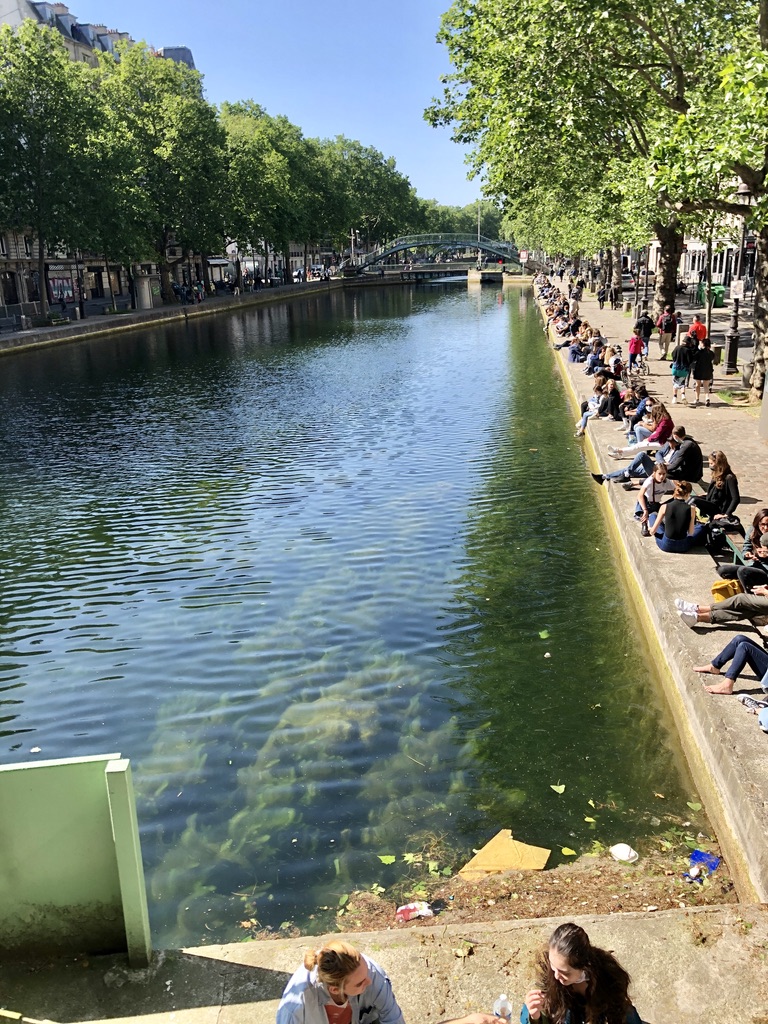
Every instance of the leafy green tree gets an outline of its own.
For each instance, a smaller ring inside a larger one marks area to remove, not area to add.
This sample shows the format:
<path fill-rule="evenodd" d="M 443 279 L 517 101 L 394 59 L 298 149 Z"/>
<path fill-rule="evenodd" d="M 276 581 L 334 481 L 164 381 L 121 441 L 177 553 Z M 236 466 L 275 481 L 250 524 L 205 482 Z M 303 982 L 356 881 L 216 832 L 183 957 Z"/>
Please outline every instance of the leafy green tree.
<path fill-rule="evenodd" d="M 687 109 L 682 112 L 672 132 L 655 148 L 652 185 L 664 203 L 680 214 L 708 223 L 713 213 L 732 218 L 736 236 L 744 222 L 757 233 L 755 280 L 753 369 L 751 398 L 756 401 L 763 397 L 766 373 L 766 344 L 768 337 L 768 103 L 768 0 L 742 1 L 733 6 L 729 41 L 712 56 L 716 78 L 709 89 L 700 90 Z M 739 184 L 746 186 L 749 205 L 739 202 Z"/>
<path fill-rule="evenodd" d="M 341 136 L 328 143 L 330 154 L 335 161 L 340 179 L 343 183 L 349 222 L 345 228 L 346 236 L 351 228 L 362 231 L 368 245 L 418 229 L 422 221 L 419 201 L 407 177 L 397 170 L 394 158 L 386 158 L 377 150 Z"/>
<path fill-rule="evenodd" d="M 165 301 L 171 301 L 170 262 L 167 251 L 172 239 L 203 252 L 222 245 L 226 218 L 223 212 L 225 197 L 224 133 L 213 107 L 203 98 L 201 75 L 182 64 L 157 57 L 143 44 L 119 47 L 119 55 L 102 54 L 99 61 L 99 84 L 104 132 L 130 155 L 131 165 L 123 184 L 130 180 L 130 197 L 135 214 L 134 223 L 142 225 L 146 249 L 152 252 L 161 272 L 162 291 Z"/>
<path fill-rule="evenodd" d="M 96 107 L 86 65 L 72 62 L 58 33 L 26 19 L 14 33 L 8 25 L 0 29 L 0 222 L 5 226 L 31 233 L 38 243 L 38 275 L 42 312 L 48 309 L 48 288 L 46 273 L 47 252 L 62 246 L 70 249 L 78 233 L 80 214 L 89 202 L 86 184 L 89 178 L 87 157 L 82 141 L 94 124 Z"/>
<path fill-rule="evenodd" d="M 637 160 L 647 165 L 654 147 L 671 131 L 677 119 L 689 109 L 691 87 L 700 95 L 716 78 L 716 54 L 726 49 L 729 35 L 742 12 L 723 0 L 702 0 L 694 5 L 665 0 L 602 0 L 601 4 L 576 0 L 456 0 L 443 21 L 440 38 L 447 44 L 456 72 L 447 78 L 444 96 L 426 112 L 430 121 L 452 125 L 457 141 L 475 144 L 474 171 L 484 170 L 490 193 L 519 206 L 537 181 L 544 180 L 575 192 L 601 188 L 594 170 L 619 176 L 622 168 L 638 170 Z M 620 191 L 621 210 L 612 209 L 606 221 L 635 224 L 645 218 L 662 245 L 655 303 L 673 301 L 684 230 L 680 215 L 647 189 L 644 195 Z M 570 216 L 566 205 L 560 216 Z"/>

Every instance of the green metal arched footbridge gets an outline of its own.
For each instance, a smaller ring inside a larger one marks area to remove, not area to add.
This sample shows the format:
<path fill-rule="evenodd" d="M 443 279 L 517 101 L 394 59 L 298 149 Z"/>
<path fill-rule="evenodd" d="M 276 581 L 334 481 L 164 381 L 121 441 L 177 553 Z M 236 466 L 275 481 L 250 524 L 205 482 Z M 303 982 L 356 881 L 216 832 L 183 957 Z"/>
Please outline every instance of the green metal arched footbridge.
<path fill-rule="evenodd" d="M 437 233 L 405 236 L 390 241 L 364 256 L 360 262 L 355 264 L 356 269 L 361 272 L 373 265 L 380 263 L 401 252 L 412 249 L 429 249 L 433 261 L 443 252 L 453 249 L 473 249 L 482 251 L 498 259 L 502 259 L 507 264 L 512 264 L 518 269 L 522 269 L 516 246 L 510 243 L 468 233 Z M 351 259 L 346 259 L 341 266 L 347 268 L 351 267 Z"/>

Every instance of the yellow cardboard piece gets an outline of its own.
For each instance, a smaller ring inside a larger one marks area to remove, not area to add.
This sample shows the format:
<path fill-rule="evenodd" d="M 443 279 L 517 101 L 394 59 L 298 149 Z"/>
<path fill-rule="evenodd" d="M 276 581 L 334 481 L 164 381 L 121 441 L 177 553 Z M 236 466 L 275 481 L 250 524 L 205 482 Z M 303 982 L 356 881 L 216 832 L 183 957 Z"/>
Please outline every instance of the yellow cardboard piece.
<path fill-rule="evenodd" d="M 511 870 L 541 870 L 545 867 L 551 850 L 530 845 L 517 841 L 512 836 L 510 829 L 500 831 L 466 864 L 458 872 L 459 876 L 467 880 L 476 880 L 492 874 L 496 874 Z"/>

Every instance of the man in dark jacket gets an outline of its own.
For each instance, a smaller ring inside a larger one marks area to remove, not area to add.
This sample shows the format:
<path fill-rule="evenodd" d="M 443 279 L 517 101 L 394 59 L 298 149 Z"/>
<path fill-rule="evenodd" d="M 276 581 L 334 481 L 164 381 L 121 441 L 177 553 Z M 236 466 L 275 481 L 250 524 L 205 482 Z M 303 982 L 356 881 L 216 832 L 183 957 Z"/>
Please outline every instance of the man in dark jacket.
<path fill-rule="evenodd" d="M 633 329 L 635 334 L 643 340 L 644 347 L 643 354 L 647 358 L 649 354 L 649 342 L 655 326 L 655 325 L 646 308 L 642 313 L 635 324 Z"/>
<path fill-rule="evenodd" d="M 674 444 L 668 448 L 664 446 L 659 450 L 656 456 L 656 461 L 666 463 L 668 478 L 674 480 L 684 480 L 693 483 L 697 483 L 701 480 L 703 471 L 703 454 L 699 445 L 694 439 L 687 434 L 684 426 L 677 426 L 673 432 Z"/>

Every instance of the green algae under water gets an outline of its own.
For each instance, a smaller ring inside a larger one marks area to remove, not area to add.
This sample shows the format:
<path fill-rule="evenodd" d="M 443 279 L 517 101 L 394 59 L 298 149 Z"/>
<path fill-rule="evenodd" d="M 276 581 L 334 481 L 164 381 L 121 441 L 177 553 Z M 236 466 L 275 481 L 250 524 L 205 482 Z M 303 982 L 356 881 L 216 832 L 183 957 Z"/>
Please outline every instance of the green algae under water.
<path fill-rule="evenodd" d="M 7 462 L 0 489 L 4 520 L 0 609 L 0 747 L 4 763 L 119 750 L 132 761 L 156 946 L 237 940 L 244 915 L 276 928 L 286 920 L 320 932 L 350 889 L 394 885 L 404 874 L 403 856 L 439 838 L 456 867 L 500 828 L 553 850 L 551 865 L 599 843 L 629 842 L 640 849 L 689 811 L 696 797 L 621 581 L 537 313 L 528 291 L 439 287 L 351 291 L 7 360 L 1 391 L 0 430 Z"/>

